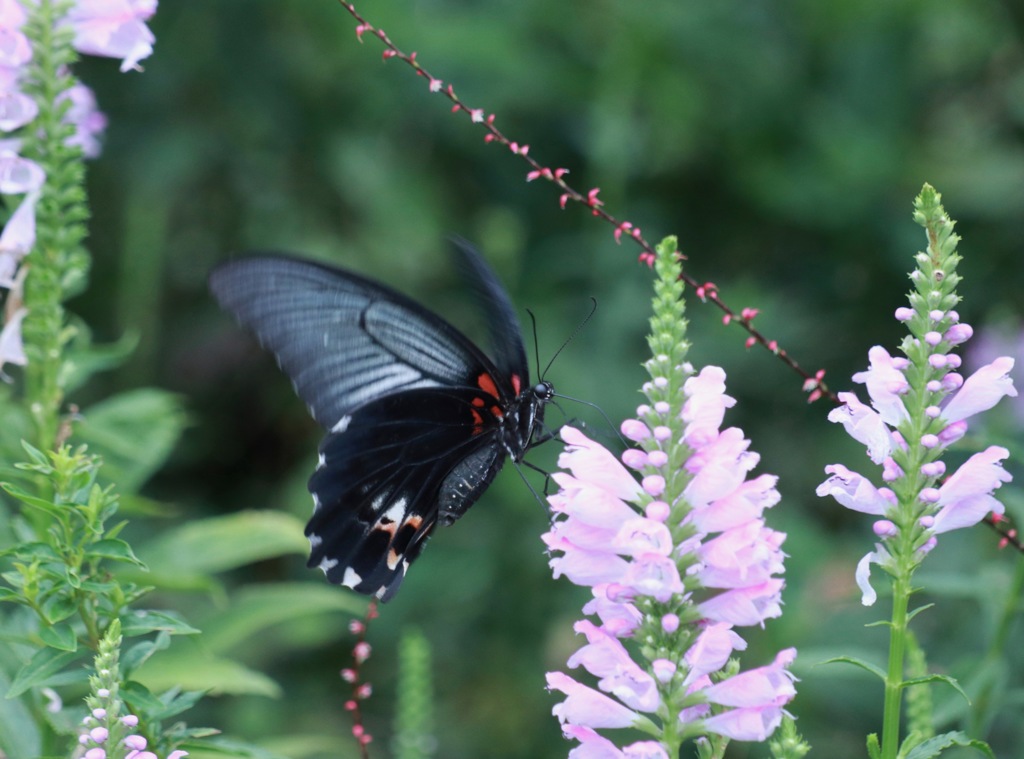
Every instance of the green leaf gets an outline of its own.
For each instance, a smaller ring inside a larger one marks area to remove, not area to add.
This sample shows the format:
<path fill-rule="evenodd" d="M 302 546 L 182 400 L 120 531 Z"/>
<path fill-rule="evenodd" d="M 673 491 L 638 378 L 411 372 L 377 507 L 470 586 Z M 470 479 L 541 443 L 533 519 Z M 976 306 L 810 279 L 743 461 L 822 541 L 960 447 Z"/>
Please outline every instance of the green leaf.
<path fill-rule="evenodd" d="M 861 659 L 855 657 L 843 656 L 838 656 L 823 661 L 819 664 L 838 663 L 848 663 L 865 670 L 877 676 L 884 682 L 886 679 L 886 672 L 877 666 Z"/>
<path fill-rule="evenodd" d="M 64 651 L 75 652 L 78 647 L 78 643 L 77 636 L 71 626 L 67 624 L 54 624 L 56 625 L 45 626 L 40 629 L 39 634 L 43 642 L 49 647 Z"/>
<path fill-rule="evenodd" d="M 14 698 L 29 689 L 50 683 L 52 678 L 58 675 L 69 665 L 83 658 L 87 652 L 83 649 L 76 651 L 61 651 L 50 648 L 42 648 L 19 671 L 16 675 L 7 694 L 8 699 Z"/>
<path fill-rule="evenodd" d="M 78 607 L 73 597 L 63 589 L 58 589 L 60 590 L 47 598 L 42 605 L 42 610 L 48 622 L 53 624 L 67 619 L 78 612 Z"/>
<path fill-rule="evenodd" d="M 955 689 L 964 699 L 971 706 L 971 701 L 968 695 L 962 688 L 956 679 L 946 675 L 938 674 L 931 674 L 922 677 L 905 680 L 900 684 L 902 688 L 931 683 L 944 683 Z"/>
<path fill-rule="evenodd" d="M 190 572 L 198 576 L 230 570 L 269 558 L 292 554 L 305 555 L 308 551 L 308 543 L 304 536 L 304 524 L 291 514 L 272 511 L 250 511 L 188 522 L 170 531 L 164 531 L 157 540 L 138 549 L 154 576 L 179 575 L 183 572 Z"/>
<path fill-rule="evenodd" d="M 68 508 L 32 495 L 15 485 L 5 482 L 0 484 L 0 487 L 10 495 L 28 506 L 39 509 L 63 523 L 68 518 L 69 514 Z"/>
<path fill-rule="evenodd" d="M 51 463 L 47 455 L 23 439 L 20 444 L 31 460 L 32 464 L 45 470 L 51 468 Z"/>
<path fill-rule="evenodd" d="M 60 558 L 56 551 L 48 544 L 39 542 L 29 542 L 15 545 L 1 552 L 0 556 L 10 556 L 24 562 L 28 562 L 35 559 L 42 561 L 60 561 Z"/>
<path fill-rule="evenodd" d="M 120 666 L 123 673 L 128 676 L 158 651 L 168 648 L 171 640 L 169 632 L 160 631 L 153 640 L 144 640 L 124 650 L 120 658 Z"/>
<path fill-rule="evenodd" d="M 877 734 L 872 733 L 867 736 L 867 749 L 870 759 L 881 759 L 881 748 Z"/>
<path fill-rule="evenodd" d="M 281 694 L 280 687 L 267 676 L 233 660 L 212 656 L 195 646 L 178 646 L 148 661 L 136 671 L 135 678 L 151 691 L 162 691 L 177 687 L 191 691 L 208 691 L 215 694 L 248 695 L 259 695 L 276 698 Z"/>
<path fill-rule="evenodd" d="M 173 688 L 160 696 L 160 700 L 164 705 L 163 709 L 156 714 L 152 715 L 155 719 L 166 720 L 176 716 L 188 710 L 206 695 L 206 691 L 182 691 L 178 688 Z"/>
<path fill-rule="evenodd" d="M 5 602 L 3 601 L 18 603 L 26 603 L 26 599 L 19 593 L 15 592 L 15 591 L 5 587 L 0 587 L 0 602 Z"/>
<path fill-rule="evenodd" d="M 122 539 L 103 539 L 89 545 L 86 554 L 87 558 L 107 558 L 134 564 L 142 569 L 146 570 L 146 565 L 136 557 L 130 545 Z"/>
<path fill-rule="evenodd" d="M 214 759 L 218 757 L 240 757 L 244 759 L 297 759 L 303 754 L 279 753 L 232 738 L 219 736 L 206 739 L 194 745 L 188 744 L 183 744 L 183 748 L 189 749 L 191 759 Z M 322 755 L 338 756 L 337 740 L 335 737 L 332 747 Z"/>
<path fill-rule="evenodd" d="M 83 410 L 82 420 L 76 427 L 76 439 L 86 443 L 92 452 L 101 456 L 104 462 L 103 474 L 107 481 L 117 482 L 119 489 L 125 492 L 136 492 L 167 459 L 188 421 L 178 397 L 165 391 L 151 388 L 144 388 L 119 394 Z"/>
<path fill-rule="evenodd" d="M 931 738 L 917 745 L 905 755 L 905 759 L 929 759 L 940 755 L 943 750 L 955 746 L 973 748 L 991 759 L 997 759 L 988 744 L 983 741 L 969 738 L 966 734 L 960 731 L 955 731 Z"/>
<path fill-rule="evenodd" d="M 270 626 L 295 620 L 301 617 L 331 612 L 343 612 L 347 615 L 360 616 L 365 613 L 367 601 L 352 594 L 341 592 L 335 587 L 322 584 L 298 583 L 280 583 L 282 584 L 254 586 L 240 591 L 234 598 L 229 613 L 219 613 L 203 625 L 203 642 L 211 652 L 220 653 L 231 651 L 247 639 L 260 635 Z"/>
<path fill-rule="evenodd" d="M 200 630 L 188 624 L 175 612 L 171 611 L 145 610 L 130 610 L 121 618 L 122 628 L 122 634 L 126 637 L 138 636 L 155 631 L 165 631 L 171 635 L 182 634 L 198 634 Z"/>
<path fill-rule="evenodd" d="M 23 699 L 10 698 L 0 699 L 0 754 L 10 759 L 35 759 L 41 755 L 41 736 L 31 712 L 23 701 Z M 0 692 L 9 692 L 9 681 L 4 671 L 0 668 Z"/>
<path fill-rule="evenodd" d="M 124 362 L 135 349 L 139 341 L 138 332 L 127 332 L 115 342 L 99 345 L 92 344 L 91 332 L 81 319 L 72 319 L 78 331 L 75 338 L 68 347 L 62 367 L 62 383 L 66 393 L 71 393 L 78 388 L 93 375 L 101 371 L 115 368 Z"/>

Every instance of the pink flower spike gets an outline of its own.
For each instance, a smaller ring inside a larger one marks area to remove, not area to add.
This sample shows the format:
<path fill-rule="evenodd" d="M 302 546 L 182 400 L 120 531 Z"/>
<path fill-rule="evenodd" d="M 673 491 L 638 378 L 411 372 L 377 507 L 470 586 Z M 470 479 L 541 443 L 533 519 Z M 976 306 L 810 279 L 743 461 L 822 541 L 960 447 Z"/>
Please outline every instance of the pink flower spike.
<path fill-rule="evenodd" d="M 478 108 L 479 109 L 473 109 L 469 111 L 470 116 L 473 123 L 479 123 L 483 122 L 484 118 L 484 114 L 483 110 Z"/>
<path fill-rule="evenodd" d="M 755 308 L 746 307 L 741 310 L 741 318 L 746 321 L 751 321 L 759 314 L 759 310 Z"/>
<path fill-rule="evenodd" d="M 751 336 L 746 339 L 745 343 L 745 347 L 748 349 L 752 348 L 756 343 L 757 341 L 755 337 Z"/>
<path fill-rule="evenodd" d="M 433 78 L 430 78 L 428 88 L 430 92 L 435 93 L 439 92 L 442 88 L 443 84 L 442 80 Z"/>
<path fill-rule="evenodd" d="M 382 56 L 382 60 L 386 61 L 396 56 L 397 52 L 392 49 L 388 48 L 383 51 Z"/>
<path fill-rule="evenodd" d="M 727 327 L 731 322 L 733 314 L 725 313 L 722 318 L 722 324 Z"/>
<path fill-rule="evenodd" d="M 362 35 L 367 31 L 371 31 L 372 27 L 368 24 L 358 24 L 355 28 L 355 32 L 358 40 L 361 44 L 363 42 Z"/>
<path fill-rule="evenodd" d="M 570 197 L 570 193 L 566 193 L 561 195 L 559 201 L 560 207 L 564 210 Z"/>
<path fill-rule="evenodd" d="M 587 202 L 589 206 L 596 208 L 603 205 L 603 202 L 597 198 L 600 188 L 592 188 L 587 194 Z"/>
<path fill-rule="evenodd" d="M 894 315 L 897 320 L 902 322 L 906 322 L 913 318 L 914 314 L 913 308 L 905 307 L 896 308 Z"/>

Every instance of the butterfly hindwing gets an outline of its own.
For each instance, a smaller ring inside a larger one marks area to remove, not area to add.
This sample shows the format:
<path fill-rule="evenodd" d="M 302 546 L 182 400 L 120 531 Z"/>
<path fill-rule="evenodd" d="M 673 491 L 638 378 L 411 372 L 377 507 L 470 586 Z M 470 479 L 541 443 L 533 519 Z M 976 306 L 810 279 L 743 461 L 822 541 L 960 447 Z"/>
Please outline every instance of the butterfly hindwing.
<path fill-rule="evenodd" d="M 322 568 L 329 579 L 365 593 L 377 593 L 385 601 L 395 594 L 409 564 L 416 558 L 435 524 L 448 525 L 464 513 L 485 489 L 504 462 L 505 452 L 498 439 L 498 419 L 480 411 L 476 399 L 493 405 L 497 400 L 480 390 L 418 389 L 384 398 L 360 408 L 347 418 L 344 430 L 326 436 L 320 447 L 320 461 L 308 484 L 314 500 L 314 513 L 305 530 L 312 546 L 309 566 Z"/>

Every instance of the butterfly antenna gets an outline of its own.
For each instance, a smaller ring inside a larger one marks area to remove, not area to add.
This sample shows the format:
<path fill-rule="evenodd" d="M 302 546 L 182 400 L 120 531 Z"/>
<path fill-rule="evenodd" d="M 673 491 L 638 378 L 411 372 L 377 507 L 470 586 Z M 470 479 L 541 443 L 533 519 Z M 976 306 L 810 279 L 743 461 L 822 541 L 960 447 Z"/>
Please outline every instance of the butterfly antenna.
<path fill-rule="evenodd" d="M 538 335 L 536 317 L 532 310 L 528 308 L 526 310 L 530 317 L 531 321 L 535 352 L 535 366 L 539 369 L 540 365 Z M 541 379 L 543 378 L 541 374 Z"/>
<path fill-rule="evenodd" d="M 586 325 L 596 312 L 597 306 L 597 300 L 591 295 L 592 308 L 588 314 L 573 331 L 554 354 L 544 369 L 540 374 L 541 381 L 553 363 L 560 354 L 572 341 Z"/>

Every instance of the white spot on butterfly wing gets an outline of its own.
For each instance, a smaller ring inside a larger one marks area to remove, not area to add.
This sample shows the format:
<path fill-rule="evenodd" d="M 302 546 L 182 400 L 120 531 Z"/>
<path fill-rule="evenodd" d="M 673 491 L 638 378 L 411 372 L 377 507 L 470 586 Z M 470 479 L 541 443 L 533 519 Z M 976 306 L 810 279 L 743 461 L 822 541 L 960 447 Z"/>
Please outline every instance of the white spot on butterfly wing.
<path fill-rule="evenodd" d="M 324 557 L 318 566 L 324 573 L 326 575 L 328 571 L 338 565 L 339 561 L 336 559 L 331 559 L 327 557 Z"/>
<path fill-rule="evenodd" d="M 314 533 L 310 533 L 307 537 L 309 541 L 311 550 L 314 550 L 323 543 L 322 538 L 318 535 Z"/>
<path fill-rule="evenodd" d="M 351 415 L 344 415 L 331 429 L 331 433 L 342 433 L 346 431 L 352 419 Z"/>
<path fill-rule="evenodd" d="M 349 566 L 345 571 L 341 584 L 353 589 L 362 581 L 362 577 Z"/>
<path fill-rule="evenodd" d="M 380 523 L 398 523 L 404 519 L 407 501 L 404 497 L 398 500 L 382 515 L 378 521 Z"/>
<path fill-rule="evenodd" d="M 316 467 L 316 471 L 322 469 L 326 464 L 326 460 L 325 455 L 321 452 L 318 456 L 318 462 Z"/>
<path fill-rule="evenodd" d="M 316 493 L 312 493 L 312 499 L 314 508 L 313 509 L 313 513 L 315 514 L 319 511 L 321 507 L 321 503 L 319 497 Z"/>

